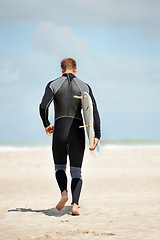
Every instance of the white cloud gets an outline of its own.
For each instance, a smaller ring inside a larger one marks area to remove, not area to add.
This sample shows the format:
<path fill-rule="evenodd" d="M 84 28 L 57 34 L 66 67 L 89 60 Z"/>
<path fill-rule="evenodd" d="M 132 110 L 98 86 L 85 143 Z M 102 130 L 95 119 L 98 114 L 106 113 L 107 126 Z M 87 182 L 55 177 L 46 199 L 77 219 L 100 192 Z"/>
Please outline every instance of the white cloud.
<path fill-rule="evenodd" d="M 37 51 L 43 52 L 48 55 L 57 56 L 62 55 L 62 57 L 67 56 L 75 56 L 77 55 L 82 56 L 88 49 L 88 40 L 84 38 L 80 38 L 75 35 L 69 27 L 65 26 L 57 26 L 51 23 L 42 23 L 40 24 L 39 24 L 36 30 L 32 36 L 31 43 L 34 50 Z"/>
<path fill-rule="evenodd" d="M 24 23 L 29 24 L 37 24 L 41 22 L 51 22 L 55 24 L 63 25 L 69 25 L 73 27 L 139 27 L 144 27 L 148 28 L 159 27 L 160 16 L 159 12 L 160 4 L 160 0 L 133 0 L 135 1 L 124 0 L 118 1 L 120 0 L 93 0 L 95 1 L 87 0 L 77 0 L 79 1 L 69 0 L 67 2 L 64 0 L 55 1 L 57 0 L 30 0 L 26 1 L 16 0 L 0 0 L 0 24 L 13 23 L 20 24 Z"/>

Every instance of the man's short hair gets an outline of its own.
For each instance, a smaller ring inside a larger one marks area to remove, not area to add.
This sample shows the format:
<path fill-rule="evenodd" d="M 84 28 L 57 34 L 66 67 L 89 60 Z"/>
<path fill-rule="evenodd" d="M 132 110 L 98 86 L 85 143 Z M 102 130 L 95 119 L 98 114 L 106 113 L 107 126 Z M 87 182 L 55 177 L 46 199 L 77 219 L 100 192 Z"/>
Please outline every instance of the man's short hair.
<path fill-rule="evenodd" d="M 62 60 L 61 63 L 61 67 L 65 73 L 66 70 L 73 70 L 74 71 L 77 67 L 76 61 L 74 59 L 70 58 L 66 58 Z"/>

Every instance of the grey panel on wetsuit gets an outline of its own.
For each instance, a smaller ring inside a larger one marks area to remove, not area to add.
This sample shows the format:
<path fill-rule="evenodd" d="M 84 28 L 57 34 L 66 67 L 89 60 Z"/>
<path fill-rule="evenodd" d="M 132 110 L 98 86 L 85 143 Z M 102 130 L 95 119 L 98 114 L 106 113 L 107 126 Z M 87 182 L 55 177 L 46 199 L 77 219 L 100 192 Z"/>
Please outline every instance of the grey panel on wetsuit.
<path fill-rule="evenodd" d="M 74 178 L 80 178 L 81 179 L 82 178 L 81 173 L 81 168 L 75 167 L 70 166 L 70 171 L 72 180 Z"/>
<path fill-rule="evenodd" d="M 50 87 L 54 93 L 55 95 L 56 93 L 63 83 L 66 78 L 67 77 L 61 77 L 53 81 L 50 85 Z"/>
<path fill-rule="evenodd" d="M 89 87 L 86 85 L 88 84 L 86 84 L 81 80 L 77 78 L 74 78 L 75 81 L 79 87 L 81 91 L 82 92 L 80 93 L 85 92 L 89 93 Z"/>
<path fill-rule="evenodd" d="M 62 165 L 58 164 L 55 164 L 55 171 L 62 170 L 66 171 L 66 164 Z"/>
<path fill-rule="evenodd" d="M 55 119 L 66 116 L 76 118 L 82 120 L 81 109 L 81 100 L 73 97 L 75 95 L 81 95 L 81 92 L 78 85 L 76 84 L 75 80 L 66 78 L 61 85 L 54 96 L 55 117 Z"/>

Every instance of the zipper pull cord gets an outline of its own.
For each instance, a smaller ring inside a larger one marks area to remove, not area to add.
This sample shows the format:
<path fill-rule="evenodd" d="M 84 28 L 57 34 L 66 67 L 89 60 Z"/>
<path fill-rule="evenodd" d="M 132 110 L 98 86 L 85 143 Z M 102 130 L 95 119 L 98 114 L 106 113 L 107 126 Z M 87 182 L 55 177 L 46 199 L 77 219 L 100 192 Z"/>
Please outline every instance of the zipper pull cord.
<path fill-rule="evenodd" d="M 72 77 L 71 79 L 69 74 L 71 73 L 67 73 L 67 77 L 70 83 L 72 81 Z"/>

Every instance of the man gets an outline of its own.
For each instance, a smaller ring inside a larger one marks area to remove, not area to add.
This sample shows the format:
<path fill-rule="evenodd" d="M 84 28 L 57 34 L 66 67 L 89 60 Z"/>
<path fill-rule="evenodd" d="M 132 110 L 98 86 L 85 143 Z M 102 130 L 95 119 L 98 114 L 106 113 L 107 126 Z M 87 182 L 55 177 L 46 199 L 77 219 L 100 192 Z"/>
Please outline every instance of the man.
<path fill-rule="evenodd" d="M 92 93 L 90 86 L 79 79 L 75 76 L 77 69 L 76 61 L 71 58 L 66 58 L 61 61 L 61 66 L 62 76 L 48 83 L 46 87 L 44 95 L 42 101 L 40 105 L 40 113 L 46 133 L 50 136 L 53 132 L 53 139 L 52 148 L 53 156 L 55 167 L 55 173 L 56 177 L 61 193 L 61 199 L 55 207 L 60 211 L 65 205 L 68 199 L 67 186 L 66 166 L 67 160 L 67 155 L 69 155 L 70 165 L 70 171 L 72 180 L 71 183 L 72 200 L 71 207 L 72 214 L 79 215 L 78 206 L 79 200 L 82 184 L 81 169 L 83 158 L 85 146 L 85 137 L 83 128 L 79 128 L 83 123 L 81 111 L 81 100 L 73 97 L 75 95 L 81 96 L 82 92 L 84 91 L 89 93 L 92 99 L 93 104 L 94 124 L 94 129 L 95 133 L 94 144 L 90 150 L 93 151 L 96 147 L 100 138 L 100 119 L 95 100 Z M 48 117 L 48 109 L 52 101 L 54 101 L 55 117 L 55 123 L 54 128 L 50 123 Z"/>

